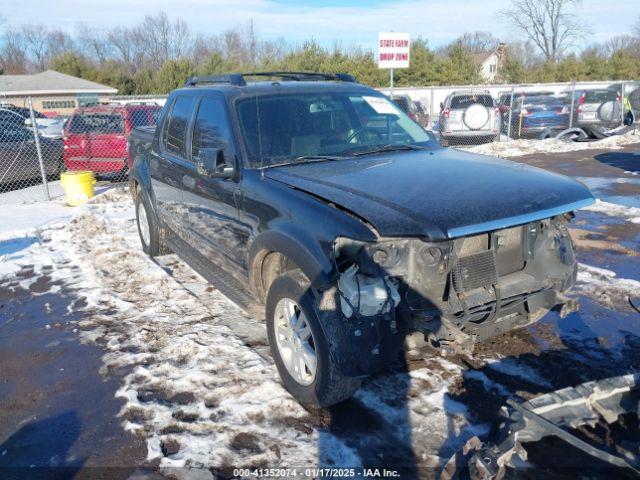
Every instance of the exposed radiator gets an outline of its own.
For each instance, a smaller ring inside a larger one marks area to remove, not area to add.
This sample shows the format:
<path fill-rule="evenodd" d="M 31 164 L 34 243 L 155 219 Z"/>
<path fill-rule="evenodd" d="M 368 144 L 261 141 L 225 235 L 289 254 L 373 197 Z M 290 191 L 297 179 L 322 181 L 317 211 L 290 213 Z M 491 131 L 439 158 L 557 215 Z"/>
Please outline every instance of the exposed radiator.
<path fill-rule="evenodd" d="M 498 276 L 496 266 L 495 257 L 492 250 L 487 250 L 482 252 L 458 258 L 458 259 L 452 271 L 452 279 L 455 290 L 460 293 L 466 292 L 477 288 L 494 285 L 498 283 Z"/>

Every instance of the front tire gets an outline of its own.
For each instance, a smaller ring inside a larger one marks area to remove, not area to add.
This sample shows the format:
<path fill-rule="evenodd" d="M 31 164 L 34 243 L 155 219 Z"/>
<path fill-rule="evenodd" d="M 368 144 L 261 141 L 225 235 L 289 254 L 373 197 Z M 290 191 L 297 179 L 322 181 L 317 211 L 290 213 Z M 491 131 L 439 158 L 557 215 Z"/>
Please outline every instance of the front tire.
<path fill-rule="evenodd" d="M 340 373 L 333 360 L 329 345 L 336 342 L 328 342 L 316 312 L 314 298 L 309 282 L 300 271 L 295 270 L 286 273 L 275 279 L 268 290 L 266 306 L 267 332 L 273 358 L 285 388 L 303 405 L 311 408 L 326 407 L 336 404 L 351 397 L 361 384 L 361 379 L 344 376 Z"/>
<path fill-rule="evenodd" d="M 151 208 L 141 192 L 135 198 L 136 221 L 139 235 L 141 242 L 143 251 L 150 256 L 153 257 L 168 253 L 167 249 L 164 247 L 161 236 L 161 231 L 156 221 Z"/>

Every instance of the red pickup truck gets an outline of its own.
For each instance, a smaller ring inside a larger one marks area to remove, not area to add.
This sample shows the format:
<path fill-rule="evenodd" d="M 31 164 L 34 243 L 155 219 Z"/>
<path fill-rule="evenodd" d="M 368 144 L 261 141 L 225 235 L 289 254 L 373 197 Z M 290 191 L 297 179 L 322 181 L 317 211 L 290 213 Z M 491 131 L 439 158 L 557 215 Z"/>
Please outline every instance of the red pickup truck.
<path fill-rule="evenodd" d="M 66 168 L 70 170 L 90 170 L 99 174 L 120 173 L 126 171 L 130 166 L 130 159 L 127 143 L 127 139 L 133 128 L 154 125 L 162 108 L 156 104 L 137 104 L 111 105 L 98 105 L 80 108 L 75 111 L 65 126 L 63 141 L 63 157 Z"/>

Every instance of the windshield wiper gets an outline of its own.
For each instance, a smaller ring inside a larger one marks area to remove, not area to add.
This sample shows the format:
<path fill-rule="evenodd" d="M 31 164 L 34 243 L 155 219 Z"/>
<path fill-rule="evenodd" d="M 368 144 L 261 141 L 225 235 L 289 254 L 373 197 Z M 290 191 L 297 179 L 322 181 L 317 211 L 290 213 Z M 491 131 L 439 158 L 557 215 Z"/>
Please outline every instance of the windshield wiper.
<path fill-rule="evenodd" d="M 344 157 L 327 155 L 307 155 L 303 156 L 300 156 L 293 159 L 291 163 L 295 163 L 309 161 L 325 161 L 323 160 L 334 161 L 344 159 Z"/>
<path fill-rule="evenodd" d="M 326 155 L 306 155 L 297 157 L 285 162 L 279 163 L 276 162 L 272 164 L 262 166 L 263 169 L 283 166 L 294 165 L 300 163 L 312 162 L 327 161 L 333 161 L 342 160 L 346 158 L 346 157 Z"/>
<path fill-rule="evenodd" d="M 357 156 L 361 156 L 387 152 L 400 151 L 408 151 L 427 150 L 428 148 L 417 145 L 407 144 L 389 144 L 381 146 L 368 150 L 354 152 L 352 155 Z"/>

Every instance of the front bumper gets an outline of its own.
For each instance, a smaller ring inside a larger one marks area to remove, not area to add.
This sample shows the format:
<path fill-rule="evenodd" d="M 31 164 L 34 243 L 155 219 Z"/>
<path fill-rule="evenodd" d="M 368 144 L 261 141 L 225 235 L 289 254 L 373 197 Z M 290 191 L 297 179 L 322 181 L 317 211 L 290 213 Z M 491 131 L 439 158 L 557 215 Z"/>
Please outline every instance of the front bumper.
<path fill-rule="evenodd" d="M 363 273 L 395 278 L 399 281 L 402 300 L 396 309 L 396 313 L 409 331 L 420 331 L 437 343 L 460 343 L 462 339 L 472 341 L 481 341 L 514 328 L 535 322 L 550 309 L 566 305 L 575 308 L 574 302 L 564 295 L 575 284 L 577 267 L 570 236 L 565 226 L 566 216 L 560 215 L 551 219 L 538 220 L 519 226 L 466 236 L 443 242 L 425 242 L 419 239 L 385 239 L 373 244 L 356 245 L 352 242 L 337 246 L 343 257 L 355 259 Z M 384 255 L 375 252 L 384 250 Z"/>

